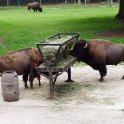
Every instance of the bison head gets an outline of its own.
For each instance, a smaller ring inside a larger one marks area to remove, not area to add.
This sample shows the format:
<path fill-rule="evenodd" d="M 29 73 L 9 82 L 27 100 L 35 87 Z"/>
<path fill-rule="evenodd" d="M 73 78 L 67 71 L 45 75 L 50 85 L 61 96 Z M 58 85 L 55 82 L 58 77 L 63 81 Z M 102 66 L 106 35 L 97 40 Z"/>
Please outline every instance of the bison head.
<path fill-rule="evenodd" d="M 40 12 L 42 12 L 42 8 L 40 6 L 39 11 Z"/>
<path fill-rule="evenodd" d="M 77 61 L 79 61 L 83 60 L 86 55 L 85 54 L 85 53 L 88 49 L 88 45 L 87 41 L 83 40 L 80 40 L 76 42 L 73 48 L 74 49 L 70 51 L 70 53 L 72 56 L 77 58 Z"/>

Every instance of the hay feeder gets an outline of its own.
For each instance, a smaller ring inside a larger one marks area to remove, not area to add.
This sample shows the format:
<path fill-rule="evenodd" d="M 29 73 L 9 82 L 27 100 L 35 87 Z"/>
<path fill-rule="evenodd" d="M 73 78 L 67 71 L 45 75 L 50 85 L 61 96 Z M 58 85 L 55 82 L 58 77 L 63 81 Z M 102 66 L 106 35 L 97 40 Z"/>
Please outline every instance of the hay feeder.
<path fill-rule="evenodd" d="M 40 65 L 37 69 L 40 73 L 40 74 L 49 79 L 50 91 L 50 99 L 53 99 L 54 97 L 54 87 L 57 77 L 62 74 L 62 73 L 66 71 L 68 75 L 68 80 L 67 78 L 66 82 L 72 82 L 71 75 L 71 66 L 76 62 L 76 58 L 75 58 L 70 55 L 69 54 L 69 49 L 70 51 L 73 47 L 75 43 L 78 39 L 79 35 L 79 33 L 59 33 L 50 37 L 45 40 L 38 43 L 37 42 L 37 47 L 40 53 L 41 53 L 41 57 L 43 58 L 43 64 Z"/>

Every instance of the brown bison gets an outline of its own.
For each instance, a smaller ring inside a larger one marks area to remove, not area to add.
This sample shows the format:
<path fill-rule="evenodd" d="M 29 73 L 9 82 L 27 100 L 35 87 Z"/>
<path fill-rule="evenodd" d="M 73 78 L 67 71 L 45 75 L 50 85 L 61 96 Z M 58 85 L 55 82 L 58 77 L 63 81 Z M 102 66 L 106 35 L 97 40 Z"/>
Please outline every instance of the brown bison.
<path fill-rule="evenodd" d="M 103 82 L 104 79 L 102 78 L 107 74 L 107 70 L 106 65 L 116 65 L 121 62 L 124 61 L 124 46 L 120 45 L 114 44 L 111 42 L 99 39 L 93 39 L 88 42 L 84 40 L 80 40 L 75 43 L 73 50 L 70 51 L 70 54 L 75 57 L 77 57 L 77 61 L 82 61 L 91 66 L 93 69 L 98 70 L 99 70 L 99 72 L 101 76 L 102 77 L 98 80 L 101 82 Z M 124 79 L 124 76 L 121 78 Z"/>
<path fill-rule="evenodd" d="M 27 4 L 29 12 L 31 8 L 34 12 L 39 12 L 37 11 L 42 12 L 42 9 L 39 2 L 32 2 L 34 3 L 29 3 Z"/>
<path fill-rule="evenodd" d="M 28 81 L 28 77 L 29 75 L 30 87 L 33 88 L 33 81 L 35 77 L 39 79 L 39 86 L 41 85 L 40 80 L 40 75 L 37 71 L 36 69 L 38 65 L 39 66 L 42 62 L 42 58 L 41 55 L 38 50 L 37 48 L 24 48 L 26 49 L 22 49 L 17 51 L 11 52 L 6 55 L 0 56 L 0 72 L 3 73 L 3 71 L 12 70 L 16 71 L 18 75 L 23 75 L 23 80 L 25 84 L 25 88 L 28 88 L 27 81 Z"/>

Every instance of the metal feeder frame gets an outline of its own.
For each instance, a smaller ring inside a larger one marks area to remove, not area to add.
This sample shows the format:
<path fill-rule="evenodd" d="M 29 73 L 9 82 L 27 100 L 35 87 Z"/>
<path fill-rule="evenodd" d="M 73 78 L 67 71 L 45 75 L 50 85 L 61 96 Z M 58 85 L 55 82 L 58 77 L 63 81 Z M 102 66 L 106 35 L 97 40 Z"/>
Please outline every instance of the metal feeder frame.
<path fill-rule="evenodd" d="M 61 66 L 57 66 L 56 64 L 57 60 L 58 53 L 59 55 L 60 50 L 63 45 L 67 45 L 68 44 L 73 40 L 73 46 L 78 39 L 79 35 L 79 33 L 59 33 L 57 34 L 56 34 L 48 38 L 47 39 L 36 44 L 38 49 L 40 53 L 42 58 L 43 58 L 43 64 L 40 65 L 37 69 L 40 74 L 45 77 L 49 79 L 50 91 L 50 97 L 48 98 L 53 99 L 54 97 L 54 87 L 57 77 L 62 74 L 62 73 L 66 71 L 68 75 L 68 80 L 67 78 L 66 82 L 73 82 L 73 80 L 71 78 L 71 66 L 77 61 L 76 58 L 72 57 L 70 58 L 72 59 L 68 59 L 70 60 Z M 59 47 L 55 56 L 55 59 L 53 63 L 48 63 L 44 58 L 44 54 L 42 50 L 43 45 L 44 46 L 59 46 Z M 61 39 L 61 36 L 71 36 L 70 38 L 62 43 L 47 43 L 45 42 L 51 40 L 49 39 L 54 39 L 55 37 L 59 39 Z M 69 56 L 71 56 L 70 54 Z"/>

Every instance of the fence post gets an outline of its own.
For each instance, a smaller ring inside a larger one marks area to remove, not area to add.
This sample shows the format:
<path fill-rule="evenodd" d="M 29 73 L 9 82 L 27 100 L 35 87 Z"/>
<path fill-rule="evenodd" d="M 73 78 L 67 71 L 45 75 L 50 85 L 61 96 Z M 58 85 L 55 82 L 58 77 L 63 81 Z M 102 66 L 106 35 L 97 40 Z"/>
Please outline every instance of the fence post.
<path fill-rule="evenodd" d="M 113 4 L 113 0 L 108 0 L 108 5 L 112 5 Z"/>
<path fill-rule="evenodd" d="M 18 0 L 18 8 L 20 5 L 20 0 Z"/>
<path fill-rule="evenodd" d="M 78 0 L 78 4 L 80 5 L 81 4 L 81 0 Z"/>
<path fill-rule="evenodd" d="M 90 0 L 85 0 L 85 5 L 88 3 L 90 3 Z"/>
<path fill-rule="evenodd" d="M 40 1 L 40 6 L 41 4 L 41 0 Z"/>
<path fill-rule="evenodd" d="M 9 6 L 9 0 L 7 0 L 7 6 Z"/>

